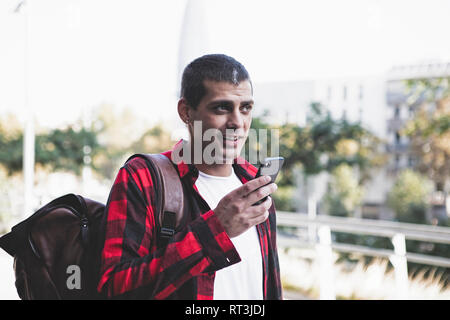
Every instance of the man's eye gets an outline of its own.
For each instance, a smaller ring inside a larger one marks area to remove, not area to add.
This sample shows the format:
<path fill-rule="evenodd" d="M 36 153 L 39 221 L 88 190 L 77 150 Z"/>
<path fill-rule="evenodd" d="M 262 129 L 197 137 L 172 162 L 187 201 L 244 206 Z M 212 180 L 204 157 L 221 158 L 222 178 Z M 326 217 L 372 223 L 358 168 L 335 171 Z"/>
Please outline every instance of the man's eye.
<path fill-rule="evenodd" d="M 228 106 L 224 105 L 220 105 L 218 106 L 217 107 L 216 105 L 215 110 L 222 111 L 226 111 L 228 110 Z"/>
<path fill-rule="evenodd" d="M 244 112 L 248 112 L 252 110 L 252 105 L 244 105 L 242 108 L 242 109 Z"/>

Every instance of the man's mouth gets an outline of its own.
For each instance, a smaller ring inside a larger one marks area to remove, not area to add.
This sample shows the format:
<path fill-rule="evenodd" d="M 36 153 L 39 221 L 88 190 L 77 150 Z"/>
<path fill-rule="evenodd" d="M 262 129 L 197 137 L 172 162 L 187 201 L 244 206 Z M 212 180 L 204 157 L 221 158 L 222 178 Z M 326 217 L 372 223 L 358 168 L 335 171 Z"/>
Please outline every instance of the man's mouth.
<path fill-rule="evenodd" d="M 240 140 L 245 139 L 245 136 L 239 135 L 227 135 L 229 136 L 224 135 L 224 139 L 225 141 L 229 141 L 236 142 Z"/>
<path fill-rule="evenodd" d="M 243 137 L 241 136 L 224 136 L 224 146 L 232 147 L 233 148 L 237 148 L 239 143 Z"/>
<path fill-rule="evenodd" d="M 236 141 L 241 138 L 237 136 L 225 136 L 225 138 L 224 136 L 225 140 L 232 141 Z"/>

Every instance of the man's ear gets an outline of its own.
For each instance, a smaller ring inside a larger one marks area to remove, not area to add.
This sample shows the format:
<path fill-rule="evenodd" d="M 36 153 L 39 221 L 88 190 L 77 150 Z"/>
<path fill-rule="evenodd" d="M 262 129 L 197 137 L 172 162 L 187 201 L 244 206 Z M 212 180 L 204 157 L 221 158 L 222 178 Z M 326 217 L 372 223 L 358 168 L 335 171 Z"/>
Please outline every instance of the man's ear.
<path fill-rule="evenodd" d="M 180 118 L 184 123 L 189 124 L 190 121 L 191 123 L 190 111 L 190 107 L 187 103 L 187 102 L 184 98 L 180 98 L 178 102 L 178 113 Z"/>

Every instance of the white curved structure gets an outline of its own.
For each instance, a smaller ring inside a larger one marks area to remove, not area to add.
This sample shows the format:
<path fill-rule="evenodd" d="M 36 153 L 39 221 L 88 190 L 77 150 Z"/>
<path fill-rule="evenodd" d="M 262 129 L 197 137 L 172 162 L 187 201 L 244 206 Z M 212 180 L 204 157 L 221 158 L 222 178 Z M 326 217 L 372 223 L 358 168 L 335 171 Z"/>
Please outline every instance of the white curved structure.
<path fill-rule="evenodd" d="M 177 95 L 179 95 L 182 73 L 187 64 L 196 58 L 207 53 L 209 44 L 208 41 L 208 35 L 205 16 L 205 11 L 206 1 L 202 0 L 187 0 L 180 36 L 179 54 L 178 61 Z"/>

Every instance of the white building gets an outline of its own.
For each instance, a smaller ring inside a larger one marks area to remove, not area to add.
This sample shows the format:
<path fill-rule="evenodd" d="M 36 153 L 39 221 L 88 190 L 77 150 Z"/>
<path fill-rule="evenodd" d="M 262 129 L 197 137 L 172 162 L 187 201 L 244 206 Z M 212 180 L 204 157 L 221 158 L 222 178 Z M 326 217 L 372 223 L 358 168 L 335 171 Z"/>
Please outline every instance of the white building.
<path fill-rule="evenodd" d="M 386 121 L 387 111 L 385 97 L 385 78 L 381 76 L 370 76 L 366 77 L 318 79 L 306 81 L 299 81 L 264 83 L 256 83 L 254 92 L 256 109 L 257 114 L 266 109 L 270 111 L 272 121 L 282 123 L 288 120 L 304 126 L 306 119 L 306 115 L 312 102 L 318 102 L 325 106 L 331 111 L 331 115 L 336 119 L 344 117 L 351 121 L 361 121 L 365 127 L 381 138 L 386 138 Z"/>

